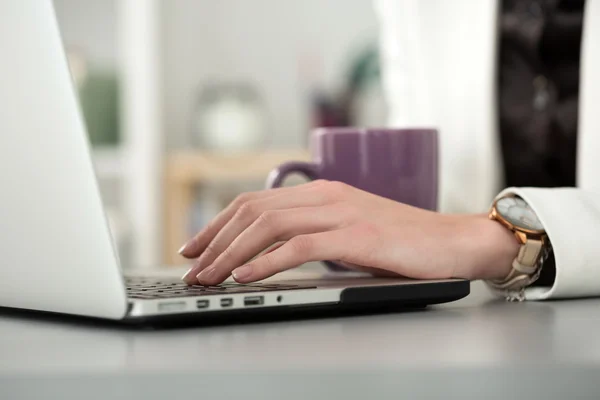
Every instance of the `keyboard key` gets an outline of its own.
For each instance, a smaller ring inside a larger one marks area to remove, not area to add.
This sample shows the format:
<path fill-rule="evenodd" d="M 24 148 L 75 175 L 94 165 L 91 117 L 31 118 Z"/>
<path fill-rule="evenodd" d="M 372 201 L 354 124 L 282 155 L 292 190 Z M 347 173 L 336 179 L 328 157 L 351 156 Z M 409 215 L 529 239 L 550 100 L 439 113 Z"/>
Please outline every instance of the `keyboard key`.
<path fill-rule="evenodd" d="M 130 278 L 126 278 L 128 297 L 136 299 L 154 299 L 167 298 L 186 297 L 207 296 L 220 294 L 239 293 L 247 293 L 269 291 L 300 289 L 307 289 L 315 287 L 300 286 L 288 284 L 262 283 L 240 284 L 232 282 L 225 283 L 217 286 L 208 286 L 194 285 L 190 286 L 180 281 L 155 280 L 137 277 Z"/>

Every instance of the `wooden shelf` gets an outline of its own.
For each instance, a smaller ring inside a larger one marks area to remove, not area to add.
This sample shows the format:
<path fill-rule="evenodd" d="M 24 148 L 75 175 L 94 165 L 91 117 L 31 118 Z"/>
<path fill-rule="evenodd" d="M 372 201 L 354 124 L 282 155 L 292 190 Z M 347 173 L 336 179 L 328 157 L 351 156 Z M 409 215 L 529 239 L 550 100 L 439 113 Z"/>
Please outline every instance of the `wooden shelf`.
<path fill-rule="evenodd" d="M 251 153 L 218 154 L 186 152 L 176 153 L 167 157 L 167 179 L 181 182 L 196 183 L 245 180 L 265 178 L 269 171 L 283 162 L 290 160 L 299 160 L 303 161 L 309 159 L 308 152 L 300 150 L 272 150 L 263 152 Z"/>
<path fill-rule="evenodd" d="M 194 188 L 206 183 L 217 182 L 236 182 L 261 179 L 265 179 L 270 171 L 279 164 L 290 160 L 309 161 L 309 153 L 305 150 L 268 150 L 260 152 L 245 152 L 224 154 L 189 152 L 176 152 L 166 156 L 164 195 L 164 239 L 165 247 L 163 252 L 165 265 L 181 264 L 182 260 L 177 254 L 177 250 L 186 240 L 186 228 L 190 210 L 194 200 Z"/>

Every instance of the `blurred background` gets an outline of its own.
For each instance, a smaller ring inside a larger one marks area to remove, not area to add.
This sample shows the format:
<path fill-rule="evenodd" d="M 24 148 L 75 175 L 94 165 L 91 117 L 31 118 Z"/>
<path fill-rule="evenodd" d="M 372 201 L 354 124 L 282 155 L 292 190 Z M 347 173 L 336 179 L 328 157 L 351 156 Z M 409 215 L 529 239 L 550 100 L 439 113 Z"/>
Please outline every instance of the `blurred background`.
<path fill-rule="evenodd" d="M 188 236 L 199 230 L 225 205 L 241 192 L 262 189 L 269 170 L 286 159 L 308 159 L 308 134 L 313 127 L 346 125 L 383 126 L 386 120 L 386 111 L 380 86 L 377 41 L 377 23 L 370 0 L 308 0 L 289 2 L 272 0 L 54 0 L 57 16 L 86 122 L 102 193 L 123 265 L 144 266 L 182 263 L 176 252 Z M 297 177 L 287 184 L 296 184 L 303 180 Z"/>

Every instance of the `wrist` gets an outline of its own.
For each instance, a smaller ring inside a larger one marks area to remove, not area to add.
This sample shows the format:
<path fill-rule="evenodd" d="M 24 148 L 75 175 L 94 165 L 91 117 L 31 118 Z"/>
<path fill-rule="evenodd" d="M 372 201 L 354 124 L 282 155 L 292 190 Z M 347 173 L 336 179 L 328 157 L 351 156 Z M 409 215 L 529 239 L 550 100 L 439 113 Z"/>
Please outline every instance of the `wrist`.
<path fill-rule="evenodd" d="M 489 219 L 487 215 L 474 215 L 464 218 L 464 223 L 458 236 L 459 246 L 463 252 L 462 263 L 455 271 L 455 277 L 473 280 L 480 279 L 490 280 L 503 279 L 508 275 L 512 268 L 512 263 L 519 253 L 520 245 L 513 233 L 499 223 Z"/>

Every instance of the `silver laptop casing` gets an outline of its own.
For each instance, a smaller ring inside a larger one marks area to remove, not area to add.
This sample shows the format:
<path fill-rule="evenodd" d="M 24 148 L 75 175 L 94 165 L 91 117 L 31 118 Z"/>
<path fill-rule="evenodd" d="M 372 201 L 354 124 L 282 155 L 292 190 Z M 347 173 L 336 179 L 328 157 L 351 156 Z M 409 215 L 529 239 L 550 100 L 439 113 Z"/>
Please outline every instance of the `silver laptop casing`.
<path fill-rule="evenodd" d="M 127 303 L 123 284 L 93 169 L 84 124 L 71 79 L 51 0 L 1 0 L 0 5 L 0 197 L 0 253 L 3 261 L 0 270 L 0 306 L 56 312 L 115 319 L 123 318 L 127 310 Z"/>
<path fill-rule="evenodd" d="M 372 292 L 346 292 L 351 287 L 366 288 L 405 285 L 413 291 L 405 295 L 426 299 L 426 304 L 462 297 L 468 293 L 468 284 L 452 295 L 430 293 L 417 289 L 457 284 L 452 280 L 435 282 L 347 277 L 343 278 L 314 275 L 304 280 L 288 282 L 284 273 L 275 281 L 314 285 L 319 289 L 291 290 L 247 294 L 241 293 L 207 296 L 211 305 L 200 310 L 197 306 L 199 296 L 153 300 L 128 300 L 122 274 L 105 215 L 93 167 L 84 124 L 71 78 L 51 0 L 1 0 L 0 5 L 0 167 L 0 252 L 2 259 L 0 270 L 0 307 L 36 310 L 109 319 L 139 318 L 175 314 L 238 311 L 245 308 L 337 304 L 344 301 L 344 292 L 348 303 L 373 300 L 398 300 L 403 298 L 383 289 L 382 296 L 373 299 Z M 246 305 L 247 296 L 263 296 L 261 305 Z M 221 303 L 222 298 L 229 298 L 233 301 L 225 309 Z"/>

